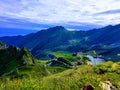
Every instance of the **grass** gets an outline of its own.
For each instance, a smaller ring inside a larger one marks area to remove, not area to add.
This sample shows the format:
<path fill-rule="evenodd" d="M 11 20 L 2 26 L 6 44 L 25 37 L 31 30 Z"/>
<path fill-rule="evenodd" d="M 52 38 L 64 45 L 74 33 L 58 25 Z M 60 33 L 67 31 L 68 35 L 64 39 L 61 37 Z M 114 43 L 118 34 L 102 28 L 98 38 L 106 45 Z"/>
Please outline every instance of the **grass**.
<path fill-rule="evenodd" d="M 50 75 L 50 72 L 49 72 L 44 64 L 40 64 L 42 65 L 28 65 L 22 66 L 18 68 L 15 69 L 14 72 L 7 76 L 11 79 L 16 79 L 21 78 L 19 79 L 28 78 L 41 78 L 45 76 Z"/>
<path fill-rule="evenodd" d="M 120 71 L 119 66 L 120 68 L 120 62 L 116 63 L 110 62 L 106 62 L 94 66 L 88 65 L 82 65 L 77 67 L 79 68 L 75 69 L 65 69 L 64 71 L 56 73 L 52 73 L 48 75 L 44 75 L 44 73 L 42 77 L 37 76 L 33 74 L 32 74 L 33 76 L 32 77 L 24 78 L 21 79 L 21 78 L 12 79 L 12 81 L 9 77 L 5 78 L 2 78 L 0 81 L 0 90 L 81 90 L 83 87 L 85 83 L 89 83 L 94 86 L 95 90 L 102 90 L 99 86 L 100 82 L 104 81 L 109 80 L 113 83 L 112 84 L 116 86 L 120 89 L 120 80 L 119 75 L 120 77 Z M 41 69 L 33 68 L 30 66 L 26 66 L 27 70 L 34 71 L 37 73 L 41 71 L 46 71 L 44 65 L 39 67 L 43 68 Z M 52 72 L 55 69 L 60 69 L 60 67 L 52 67 L 54 68 L 50 68 L 48 69 Z M 104 73 L 99 73 L 99 69 L 100 70 L 103 69 Z M 23 69 L 22 67 L 21 71 Z M 41 73 L 37 74 L 40 75 L 40 74 Z M 104 70 L 105 68 L 105 72 Z"/>
<path fill-rule="evenodd" d="M 57 51 L 59 52 L 54 52 L 53 54 L 58 57 L 63 57 L 68 60 L 71 61 L 75 61 L 80 59 L 80 57 L 73 57 L 72 54 L 74 54 L 69 52 Z"/>
<path fill-rule="evenodd" d="M 68 68 L 60 66 L 50 66 L 52 67 L 47 67 L 47 69 L 52 73 L 50 74 L 54 74 L 57 73 L 62 72 L 68 69 Z"/>
<path fill-rule="evenodd" d="M 50 61 L 48 60 L 35 60 L 37 64 L 38 62 L 40 65 L 40 63 L 44 64 L 48 64 L 46 63 Z"/>

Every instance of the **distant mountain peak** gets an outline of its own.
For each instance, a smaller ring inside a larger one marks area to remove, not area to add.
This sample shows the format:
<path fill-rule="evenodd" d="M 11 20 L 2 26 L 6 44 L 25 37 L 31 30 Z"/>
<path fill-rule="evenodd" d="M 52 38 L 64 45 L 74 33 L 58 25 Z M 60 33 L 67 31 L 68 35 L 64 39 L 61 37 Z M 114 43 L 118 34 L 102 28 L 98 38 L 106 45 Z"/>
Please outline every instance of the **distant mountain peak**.
<path fill-rule="evenodd" d="M 112 28 L 110 27 L 120 28 L 120 24 L 116 24 L 118 25 L 110 25 L 103 27 L 106 28 Z"/>
<path fill-rule="evenodd" d="M 59 30 L 57 31 L 62 30 L 67 30 L 62 26 L 57 26 L 47 29 L 50 30 Z"/>
<path fill-rule="evenodd" d="M 120 28 L 120 24 L 116 24 L 118 25 L 115 25 L 115 27 Z"/>

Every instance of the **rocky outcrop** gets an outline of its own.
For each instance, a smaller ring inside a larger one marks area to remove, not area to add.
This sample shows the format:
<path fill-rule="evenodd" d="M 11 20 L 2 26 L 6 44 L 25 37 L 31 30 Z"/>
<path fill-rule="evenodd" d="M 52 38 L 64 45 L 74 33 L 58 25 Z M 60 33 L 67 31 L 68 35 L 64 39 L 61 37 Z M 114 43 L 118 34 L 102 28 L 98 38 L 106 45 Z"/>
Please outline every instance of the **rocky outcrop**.
<path fill-rule="evenodd" d="M 103 81 L 105 82 L 100 82 L 99 86 L 100 86 L 102 90 L 118 90 L 118 89 L 115 85 L 114 87 L 110 81 Z"/>
<path fill-rule="evenodd" d="M 7 73 L 16 67 L 24 65 L 30 65 L 35 63 L 34 60 L 35 60 L 32 55 L 30 51 L 26 48 L 25 47 L 21 49 L 17 47 L 13 46 L 11 46 L 4 48 L 0 49 L 0 75 L 5 74 L 3 73 Z M 6 46 L 5 43 L 4 46 Z"/>
<path fill-rule="evenodd" d="M 23 65 L 26 64 L 34 64 L 35 62 L 33 57 L 31 53 L 27 48 L 23 47 L 20 52 L 20 55 L 19 56 L 21 61 Z"/>

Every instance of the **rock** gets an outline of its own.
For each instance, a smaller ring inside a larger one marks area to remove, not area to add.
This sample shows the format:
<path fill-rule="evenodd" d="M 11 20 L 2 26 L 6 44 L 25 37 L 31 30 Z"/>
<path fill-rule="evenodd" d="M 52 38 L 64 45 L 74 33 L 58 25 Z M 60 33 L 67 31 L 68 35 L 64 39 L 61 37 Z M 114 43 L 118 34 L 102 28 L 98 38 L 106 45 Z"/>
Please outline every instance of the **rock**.
<path fill-rule="evenodd" d="M 86 83 L 83 88 L 83 90 L 94 90 L 94 87 L 91 85 Z"/>
<path fill-rule="evenodd" d="M 35 62 L 33 57 L 31 53 L 27 48 L 23 47 L 20 52 L 20 57 L 23 65 L 24 64 L 34 64 Z"/>
<path fill-rule="evenodd" d="M 113 84 L 109 81 L 103 81 L 105 82 L 100 82 L 99 86 L 100 86 L 102 90 L 118 90 L 118 88 L 112 85 Z"/>

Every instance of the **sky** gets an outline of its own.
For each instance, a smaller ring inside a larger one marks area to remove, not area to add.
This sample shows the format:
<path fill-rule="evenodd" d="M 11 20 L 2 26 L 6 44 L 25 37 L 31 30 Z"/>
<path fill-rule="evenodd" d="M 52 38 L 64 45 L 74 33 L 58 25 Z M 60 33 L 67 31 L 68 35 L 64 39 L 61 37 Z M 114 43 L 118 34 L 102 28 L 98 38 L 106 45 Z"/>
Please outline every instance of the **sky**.
<path fill-rule="evenodd" d="M 120 0 L 0 0 L 0 34 L 1 32 L 1 31 L 5 33 L 4 27 L 5 28 L 15 28 L 14 30 L 10 29 L 12 33 L 13 31 L 14 33 L 15 29 L 31 30 L 31 31 L 36 30 L 40 30 L 46 28 L 57 26 L 63 26 L 68 29 L 71 30 L 88 30 L 90 29 L 102 27 L 108 25 L 112 25 L 119 24 L 120 20 Z"/>

